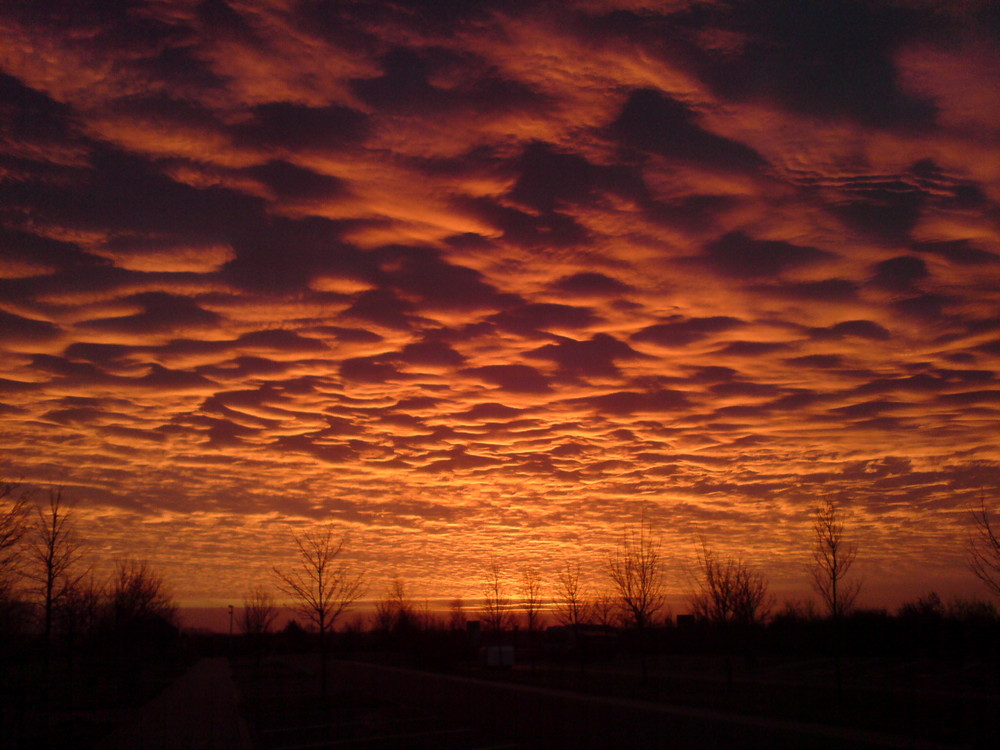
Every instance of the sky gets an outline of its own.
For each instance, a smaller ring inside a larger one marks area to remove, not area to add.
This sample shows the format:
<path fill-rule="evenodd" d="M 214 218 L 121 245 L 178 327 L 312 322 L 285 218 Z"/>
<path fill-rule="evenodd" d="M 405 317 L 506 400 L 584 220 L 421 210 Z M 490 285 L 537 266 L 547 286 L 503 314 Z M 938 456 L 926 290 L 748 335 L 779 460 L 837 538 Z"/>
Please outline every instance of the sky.
<path fill-rule="evenodd" d="M 63 486 L 95 570 L 127 555 L 150 561 L 183 604 L 224 604 L 294 560 L 292 535 L 331 521 L 349 538 L 344 558 L 368 572 L 373 596 L 398 576 L 416 596 L 476 598 L 492 555 L 510 576 L 534 566 L 553 595 L 558 568 L 580 561 L 595 592 L 605 587 L 604 562 L 626 526 L 645 516 L 659 538 L 671 595 L 684 595 L 700 542 L 766 572 L 779 596 L 807 597 L 812 509 L 831 496 L 845 508 L 866 604 L 886 606 L 928 591 L 986 595 L 965 567 L 970 511 L 980 496 L 998 503 L 1000 412 L 1000 6 L 990 2 L 787 0 L 732 1 L 412 2 L 54 0 L 0 5 L 0 473 L 33 487 Z"/>

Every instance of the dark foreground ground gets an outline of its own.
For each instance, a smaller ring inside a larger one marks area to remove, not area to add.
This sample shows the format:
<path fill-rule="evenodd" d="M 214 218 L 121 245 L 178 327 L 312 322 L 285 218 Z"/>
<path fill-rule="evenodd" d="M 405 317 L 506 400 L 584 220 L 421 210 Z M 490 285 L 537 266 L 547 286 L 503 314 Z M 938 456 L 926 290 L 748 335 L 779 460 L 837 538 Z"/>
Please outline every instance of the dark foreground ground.
<path fill-rule="evenodd" d="M 642 682 L 638 662 L 623 657 L 585 666 L 521 666 L 508 670 L 489 670 L 468 664 L 445 673 L 414 670 L 387 664 L 342 660 L 331 662 L 328 699 L 320 700 L 319 658 L 306 654 L 254 658 L 203 659 L 142 708 L 135 717 L 95 746 L 101 750 L 316 750 L 342 748 L 433 750 L 655 748 L 806 748 L 993 748 L 1000 733 L 1000 694 L 996 689 L 996 670 L 989 664 L 946 664 L 924 661 L 851 660 L 844 663 L 844 690 L 836 690 L 829 660 L 767 660 L 752 667 L 709 657 L 664 657 L 647 662 L 648 681 Z"/>
<path fill-rule="evenodd" d="M 678 659 L 650 664 L 650 681 L 642 686 L 637 664 L 624 660 L 588 668 L 489 670 L 470 668 L 443 674 L 357 661 L 335 661 L 331 668 L 331 696 L 327 705 L 318 700 L 318 660 L 302 655 L 264 661 L 259 668 L 249 661 L 236 664 L 234 670 L 251 741 L 262 750 L 291 750 L 295 748 L 565 748 L 569 750 L 592 748 L 993 748 L 1000 728 L 1000 697 L 984 685 L 991 678 L 968 670 L 950 676 L 951 684 L 938 684 L 944 675 L 929 679 L 935 665 L 857 660 L 846 665 L 844 691 L 834 688 L 829 663 L 820 661 L 773 663 L 747 671 L 723 669 L 718 659 Z"/>

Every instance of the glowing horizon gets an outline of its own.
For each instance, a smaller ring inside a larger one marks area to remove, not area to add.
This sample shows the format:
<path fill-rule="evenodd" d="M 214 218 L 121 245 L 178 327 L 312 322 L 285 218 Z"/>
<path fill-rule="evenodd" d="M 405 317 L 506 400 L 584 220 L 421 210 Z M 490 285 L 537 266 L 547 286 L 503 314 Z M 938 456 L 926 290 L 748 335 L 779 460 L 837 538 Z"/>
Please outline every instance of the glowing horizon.
<path fill-rule="evenodd" d="M 594 581 L 622 529 L 645 509 L 661 539 L 672 596 L 682 596 L 700 539 L 767 572 L 778 596 L 807 597 L 811 509 L 827 495 L 844 498 L 865 584 L 860 603 L 891 606 L 925 592 L 986 596 L 964 565 L 969 513 L 981 492 L 1000 502 L 1000 90 L 996 5 L 776 0 L 748 3 L 587 0 L 563 4 L 302 3 L 289 0 L 122 3 L 13 4 L 0 10 L 0 416 L 3 477 L 65 487 L 98 570 L 127 555 L 150 560 L 182 603 L 238 603 L 244 590 L 293 560 L 292 533 L 331 520 L 352 537 L 346 554 L 371 572 L 371 598 L 399 576 L 417 599 L 478 598 L 485 561 L 494 554 L 513 578 L 522 566 L 537 567 L 551 588 L 557 567 L 578 558 Z"/>

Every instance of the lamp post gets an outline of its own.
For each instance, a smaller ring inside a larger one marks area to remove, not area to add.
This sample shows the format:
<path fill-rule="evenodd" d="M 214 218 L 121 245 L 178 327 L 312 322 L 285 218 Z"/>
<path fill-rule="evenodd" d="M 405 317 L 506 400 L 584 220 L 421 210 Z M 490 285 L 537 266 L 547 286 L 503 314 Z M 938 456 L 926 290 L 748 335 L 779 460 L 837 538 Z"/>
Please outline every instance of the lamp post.
<path fill-rule="evenodd" d="M 231 657 L 232 654 L 232 649 L 234 614 L 234 607 L 231 603 L 229 606 L 228 604 L 229 624 L 229 629 L 228 650 Z"/>

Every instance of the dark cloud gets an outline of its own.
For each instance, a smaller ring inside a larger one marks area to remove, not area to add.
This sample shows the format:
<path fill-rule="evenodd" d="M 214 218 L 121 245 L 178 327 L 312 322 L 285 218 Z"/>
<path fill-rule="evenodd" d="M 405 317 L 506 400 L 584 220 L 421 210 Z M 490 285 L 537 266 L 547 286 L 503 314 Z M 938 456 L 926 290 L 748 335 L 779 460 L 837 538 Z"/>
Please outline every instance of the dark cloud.
<path fill-rule="evenodd" d="M 689 406 L 688 396 L 684 392 L 669 390 L 658 390 L 647 392 L 623 391 L 573 400 L 571 402 L 590 408 L 597 412 L 612 415 L 628 415 L 638 413 L 657 413 L 676 412 Z"/>
<path fill-rule="evenodd" d="M 713 385 L 709 390 L 717 396 L 726 398 L 733 397 L 764 398 L 773 398 L 783 390 L 776 386 L 765 383 L 741 382 L 726 382 Z"/>
<path fill-rule="evenodd" d="M 280 199 L 305 200 L 316 200 L 327 199 L 342 195 L 346 192 L 344 181 L 335 177 L 318 173 L 283 161 L 275 160 L 264 165 L 248 168 L 247 173 L 266 184 Z"/>
<path fill-rule="evenodd" d="M 865 320 L 853 320 L 838 323 L 828 328 L 814 328 L 809 330 L 810 337 L 819 340 L 838 340 L 848 337 L 860 338 L 875 341 L 885 341 L 891 338 L 890 332 L 881 325 L 873 321 Z"/>
<path fill-rule="evenodd" d="M 382 336 L 369 330 L 336 326 L 315 326 L 309 328 L 307 332 L 322 335 L 331 336 L 339 342 L 348 343 L 376 343 L 383 340 Z"/>
<path fill-rule="evenodd" d="M 87 321 L 82 326 L 96 330 L 115 331 L 134 334 L 150 333 L 194 327 L 209 327 L 220 323 L 220 316 L 202 308 L 192 299 L 159 292 L 148 292 L 123 299 L 125 303 L 137 304 L 143 308 L 142 312 L 131 315 Z"/>
<path fill-rule="evenodd" d="M 632 360 L 647 357 L 622 342 L 607 334 L 598 334 L 587 341 L 580 341 L 562 338 L 556 344 L 548 344 L 526 353 L 528 357 L 547 360 L 557 363 L 561 372 L 574 375 L 614 376 L 620 374 L 615 360 Z"/>
<path fill-rule="evenodd" d="M 315 458 L 324 463 L 339 465 L 353 463 L 358 457 L 357 452 L 350 446 L 343 444 L 331 444 L 315 442 L 313 435 L 295 435 L 293 436 L 282 436 L 275 443 L 276 447 L 283 451 L 306 454 Z"/>
<path fill-rule="evenodd" d="M 536 142 L 529 145 L 524 151 L 517 166 L 519 177 L 507 195 L 517 202 L 546 213 L 554 212 L 565 204 L 579 204 L 592 202 L 603 191 L 617 192 L 627 197 L 640 198 L 644 196 L 645 189 L 640 176 L 623 166 L 609 167 L 597 166 L 578 155 L 557 152 L 550 144 Z"/>
<path fill-rule="evenodd" d="M 561 279 L 553 285 L 553 289 L 561 293 L 573 296 L 613 296 L 626 294 L 633 290 L 630 286 L 616 279 L 600 273 L 592 272 L 581 272 Z"/>
<path fill-rule="evenodd" d="M 292 150 L 303 149 L 322 151 L 332 151 L 362 142 L 367 137 L 369 130 L 368 118 L 361 112 L 341 106 L 313 107 L 287 102 L 276 102 L 257 106 L 252 111 L 253 119 L 233 132 L 235 137 L 245 144 Z"/>
<path fill-rule="evenodd" d="M 676 198 L 670 201 L 652 200 L 645 202 L 643 206 L 644 215 L 654 224 L 679 228 L 694 232 L 709 232 L 717 227 L 720 215 L 738 206 L 740 201 L 737 197 L 720 195 L 691 195 Z"/>
<path fill-rule="evenodd" d="M 534 214 L 504 205 L 495 200 L 487 198 L 474 198 L 456 201 L 456 207 L 489 224 L 502 232 L 504 240 L 530 248 L 585 244 L 589 238 L 587 230 L 575 219 L 560 212 L 548 212 Z"/>
<path fill-rule="evenodd" d="M 490 365 L 481 367 L 468 369 L 466 373 L 499 387 L 504 390 L 519 393 L 546 393 L 551 391 L 547 378 L 536 369 L 525 365 Z"/>
<path fill-rule="evenodd" d="M 362 293 L 356 297 L 352 304 L 344 313 L 348 318 L 355 318 L 390 328 L 401 329 L 407 329 L 411 327 L 416 309 L 414 305 L 404 300 L 399 299 L 392 291 L 386 290 L 373 289 Z"/>
<path fill-rule="evenodd" d="M 542 106 L 545 100 L 523 83 L 506 79 L 473 54 L 459 54 L 443 48 L 426 47 L 420 50 L 396 46 L 383 56 L 381 62 L 383 74 L 377 77 L 353 81 L 353 89 L 365 103 L 382 111 L 407 115 L 432 113 L 436 116 L 446 115 L 450 111 L 471 107 L 476 110 L 488 112 L 503 109 L 524 107 L 530 109 Z M 436 73 L 447 72 L 460 69 L 463 73 L 456 84 L 445 88 L 431 82 Z"/>
<path fill-rule="evenodd" d="M 390 246 L 380 249 L 372 254 L 372 260 L 381 267 L 376 276 L 385 284 L 407 295 L 418 296 L 428 306 L 439 309 L 470 310 L 488 308 L 499 308 L 518 302 L 518 296 L 502 293 L 485 281 L 482 274 L 472 269 L 447 262 L 431 249 L 418 247 Z"/>
<path fill-rule="evenodd" d="M 757 240 L 740 231 L 728 233 L 704 246 L 702 260 L 714 270 L 726 277 L 752 279 L 776 277 L 788 270 L 817 263 L 836 257 L 831 253 L 815 248 L 774 240 Z"/>
<path fill-rule="evenodd" d="M 233 190 L 217 186 L 198 188 L 176 182 L 160 172 L 156 164 L 111 148 L 95 147 L 88 168 L 76 167 L 66 173 L 70 181 L 60 185 L 51 183 L 9 184 L 0 190 L 0 195 L 9 207 L 22 206 L 28 208 L 41 219 L 83 231 L 149 233 L 195 235 L 215 240 L 232 237 L 261 224 L 262 205 L 259 200 Z"/>
<path fill-rule="evenodd" d="M 848 117 L 871 126 L 931 126 L 936 110 L 932 104 L 912 97 L 899 88 L 893 54 L 919 16 L 916 8 L 866 3 L 842 3 L 837 0 L 768 0 L 732 5 L 733 15 L 717 19 L 726 28 L 749 35 L 738 54 L 707 70 L 716 89 L 726 96 L 740 98 L 771 98 L 796 111 L 821 117 Z"/>
<path fill-rule="evenodd" d="M 439 341 L 424 341 L 409 344 L 396 356 L 399 360 L 408 364 L 417 365 L 455 367 L 460 366 L 466 361 L 461 354 L 446 343 Z"/>
<path fill-rule="evenodd" d="M 33 265 L 40 265 L 43 269 L 49 267 L 59 270 L 97 265 L 106 266 L 106 261 L 84 253 L 78 245 L 27 232 L 0 226 L 0 256 L 9 260 L 14 260 Z"/>
<path fill-rule="evenodd" d="M 941 319 L 945 314 L 945 308 L 959 301 L 951 295 L 929 293 L 913 297 L 910 297 L 894 302 L 892 306 L 899 313 L 905 317 L 930 321 Z"/>
<path fill-rule="evenodd" d="M 834 408 L 830 410 L 833 413 L 850 419 L 863 418 L 870 419 L 887 411 L 896 410 L 901 408 L 905 408 L 907 404 L 901 402 L 882 400 L 865 402 Z"/>
<path fill-rule="evenodd" d="M 790 348 L 791 344 L 784 342 L 737 341 L 733 341 L 728 343 L 718 350 L 718 354 L 729 355 L 755 357 L 768 355 L 784 351 Z"/>
<path fill-rule="evenodd" d="M 851 281 L 839 279 L 828 279 L 823 281 L 786 283 L 775 285 L 758 286 L 758 290 L 766 294 L 787 298 L 809 301 L 838 302 L 849 302 L 857 299 L 858 295 L 859 285 Z"/>
<path fill-rule="evenodd" d="M 954 241 L 939 241 L 915 242 L 912 246 L 915 251 L 945 258 L 955 264 L 963 266 L 974 266 L 988 264 L 995 264 L 1000 262 L 1000 256 L 978 248 L 968 240 L 956 240 Z"/>
<path fill-rule="evenodd" d="M 496 421 L 513 419 L 521 414 L 522 410 L 494 402 L 480 402 L 467 411 L 453 415 L 457 419 L 477 421 L 486 420 L 496 420 Z"/>
<path fill-rule="evenodd" d="M 610 128 L 611 132 L 624 146 L 657 154 L 676 160 L 701 164 L 719 169 L 759 170 L 767 163 L 756 151 L 746 145 L 714 134 L 696 124 L 694 114 L 684 105 L 654 89 L 640 89 L 631 93 L 621 112 Z"/>
<path fill-rule="evenodd" d="M 696 318 L 684 319 L 680 316 L 675 316 L 668 322 L 656 324 L 645 328 L 632 335 L 631 339 L 635 341 L 653 343 L 663 346 L 674 347 L 681 347 L 710 337 L 714 334 L 727 332 L 746 324 L 739 319 L 727 316 L 717 316 L 706 318 Z"/>
<path fill-rule="evenodd" d="M 891 291 L 909 291 L 919 282 L 925 279 L 930 275 L 925 262 L 918 258 L 910 256 L 901 256 L 877 263 L 873 267 L 872 284 Z"/>
<path fill-rule="evenodd" d="M 342 361 L 339 369 L 341 377 L 347 380 L 363 382 L 380 383 L 403 378 L 402 374 L 390 363 L 379 357 L 369 357 L 365 358 L 350 358 Z"/>
<path fill-rule="evenodd" d="M 557 328 L 568 329 L 584 329 L 601 320 L 591 308 L 551 303 L 536 303 L 519 306 L 494 315 L 489 320 L 499 328 L 509 332 L 527 336 L 535 335 L 543 331 L 550 331 Z"/>
<path fill-rule="evenodd" d="M 500 460 L 494 457 L 471 453 L 462 447 L 456 446 L 447 453 L 439 454 L 431 454 L 431 458 L 437 455 L 443 455 L 443 457 L 417 468 L 417 471 L 435 473 L 480 469 L 501 464 Z"/>
<path fill-rule="evenodd" d="M 271 329 L 267 330 L 253 331 L 241 335 L 235 342 L 238 348 L 246 347 L 267 349 L 273 351 L 296 352 L 320 352 L 327 349 L 326 345 L 317 339 L 302 335 L 295 331 L 284 329 Z"/>
<path fill-rule="evenodd" d="M 835 369 L 844 367 L 845 361 L 844 355 L 836 354 L 816 354 L 786 359 L 785 362 L 790 365 L 796 367 L 807 367 L 819 369 Z"/>
<path fill-rule="evenodd" d="M 373 273 L 369 259 L 341 239 L 343 225 L 325 218 L 291 219 L 276 217 L 255 221 L 229 234 L 236 257 L 227 263 L 221 272 L 224 277 L 239 286 L 252 291 L 288 293 L 304 290 L 317 275 L 326 273 L 352 279 L 365 279 Z"/>
<path fill-rule="evenodd" d="M 216 380 L 242 380 L 263 377 L 271 377 L 283 375 L 296 367 L 293 363 L 276 361 L 262 357 L 242 356 L 218 365 L 206 366 L 198 368 L 198 372 Z"/>
<path fill-rule="evenodd" d="M 76 118 L 71 108 L 52 99 L 43 93 L 31 88 L 12 76 L 0 72 L 0 132 L 4 132 L 9 143 L 27 142 L 54 143 L 76 138 L 75 127 Z"/>
<path fill-rule="evenodd" d="M 836 206 L 832 210 L 849 228 L 879 240 L 904 242 L 908 240 L 911 232 L 918 219 L 922 200 L 920 195 L 907 187 L 906 191 L 901 191 L 890 188 L 880 192 L 872 190 L 866 200 L 855 200 Z"/>
<path fill-rule="evenodd" d="M 47 321 L 26 318 L 0 310 L 0 340 L 6 342 L 29 343 L 39 343 L 51 340 L 57 337 L 60 331 L 59 327 Z"/>

